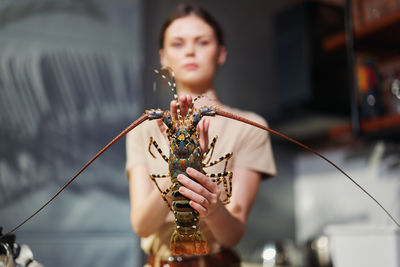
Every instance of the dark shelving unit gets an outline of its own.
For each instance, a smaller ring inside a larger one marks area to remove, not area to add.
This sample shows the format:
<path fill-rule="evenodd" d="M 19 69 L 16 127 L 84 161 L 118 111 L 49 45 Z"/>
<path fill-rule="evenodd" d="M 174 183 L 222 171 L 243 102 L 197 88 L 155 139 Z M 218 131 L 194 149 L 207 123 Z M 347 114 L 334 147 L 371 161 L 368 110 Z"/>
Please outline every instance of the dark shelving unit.
<path fill-rule="evenodd" d="M 353 25 L 352 14 L 353 1 L 346 0 L 345 5 L 345 30 L 339 32 L 325 38 L 322 42 L 323 49 L 328 52 L 346 51 L 348 68 L 350 100 L 351 104 L 351 119 L 349 123 L 332 127 L 330 131 L 330 137 L 335 138 L 352 133 L 355 136 L 372 136 L 377 137 L 396 136 L 400 131 L 400 114 L 388 114 L 377 117 L 365 119 L 360 119 L 357 100 L 357 78 L 355 72 L 355 54 L 358 52 L 367 52 L 373 54 L 381 62 L 392 58 L 395 56 L 400 56 L 400 8 L 370 22 L 364 24 L 354 29 Z"/>

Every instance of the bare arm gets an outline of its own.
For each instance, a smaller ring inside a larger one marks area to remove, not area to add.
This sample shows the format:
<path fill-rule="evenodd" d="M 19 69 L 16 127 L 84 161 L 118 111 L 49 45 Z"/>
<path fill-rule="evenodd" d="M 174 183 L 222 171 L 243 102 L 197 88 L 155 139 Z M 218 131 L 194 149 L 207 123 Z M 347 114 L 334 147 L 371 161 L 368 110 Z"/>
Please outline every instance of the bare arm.
<path fill-rule="evenodd" d="M 182 174 L 179 179 L 184 186 L 180 190 L 182 194 L 191 199 L 190 205 L 199 212 L 200 215 L 208 225 L 215 237 L 218 243 L 226 247 L 231 247 L 237 244 L 241 239 L 245 231 L 248 216 L 256 195 L 261 177 L 260 173 L 244 168 L 234 168 L 233 185 L 233 191 L 230 204 L 224 207 L 219 198 L 221 192 L 217 185 L 211 181 L 208 177 L 197 171 L 192 169 L 188 170 L 188 174 L 193 178 L 197 180 L 198 184 Z"/>
<path fill-rule="evenodd" d="M 129 179 L 130 205 L 131 208 L 130 213 L 131 224 L 135 232 L 142 237 L 146 237 L 159 230 L 164 223 L 166 217 L 170 211 L 160 195 L 160 193 L 155 186 L 149 177 L 149 173 L 148 168 L 144 165 L 137 165 L 129 170 L 129 174 L 128 179 Z M 169 180 L 168 177 L 164 179 L 158 179 L 166 181 L 157 181 L 162 184 L 166 184 Z"/>

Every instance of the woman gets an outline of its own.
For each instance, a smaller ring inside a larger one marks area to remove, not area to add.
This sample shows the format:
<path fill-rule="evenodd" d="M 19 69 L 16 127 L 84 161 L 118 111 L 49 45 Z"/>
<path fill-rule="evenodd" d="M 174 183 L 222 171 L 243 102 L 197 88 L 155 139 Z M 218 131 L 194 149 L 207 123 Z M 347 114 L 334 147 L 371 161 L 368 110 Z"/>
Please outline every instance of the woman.
<path fill-rule="evenodd" d="M 192 179 L 181 174 L 178 178 L 181 184 L 180 193 L 190 199 L 190 206 L 198 212 L 200 219 L 200 229 L 206 236 L 211 248 L 210 255 L 172 258 L 169 249 L 170 237 L 174 228 L 174 218 L 172 214 L 149 177 L 149 174 L 168 174 L 168 166 L 162 158 L 153 159 L 147 150 L 150 136 L 156 139 L 163 153 L 168 152 L 168 141 L 165 137 L 165 127 L 162 122 L 150 121 L 130 133 L 127 138 L 127 162 L 126 166 L 130 189 L 131 207 L 131 223 L 134 230 L 142 239 L 142 247 L 149 255 L 149 266 L 163 266 L 166 262 L 171 266 L 211 266 L 210 261 L 215 266 L 239 266 L 240 260 L 228 249 L 235 246 L 242 238 L 245 230 L 248 215 L 256 195 L 261 177 L 275 175 L 275 167 L 268 134 L 253 127 L 221 117 L 202 118 L 199 127 L 202 151 L 206 151 L 209 137 L 219 136 L 213 155 L 219 157 L 233 151 L 233 156 L 228 165 L 228 169 L 233 172 L 233 190 L 229 205 L 223 205 L 221 199 L 223 190 L 202 173 L 190 168 L 186 172 Z M 174 72 L 178 90 L 179 102 L 182 113 L 186 113 L 194 97 L 200 95 L 204 96 L 195 102 L 195 106 L 215 106 L 265 125 L 265 121 L 259 116 L 253 113 L 230 108 L 220 103 L 216 96 L 213 82 L 218 67 L 224 64 L 227 53 L 222 32 L 219 26 L 209 13 L 195 5 L 179 5 L 162 27 L 160 38 L 160 60 L 162 66 L 171 68 Z M 217 165 L 205 170 L 209 173 L 221 172 L 223 167 Z M 171 101 L 171 113 L 176 117 L 177 102 Z M 158 183 L 164 188 L 168 187 L 169 179 L 159 179 Z"/>

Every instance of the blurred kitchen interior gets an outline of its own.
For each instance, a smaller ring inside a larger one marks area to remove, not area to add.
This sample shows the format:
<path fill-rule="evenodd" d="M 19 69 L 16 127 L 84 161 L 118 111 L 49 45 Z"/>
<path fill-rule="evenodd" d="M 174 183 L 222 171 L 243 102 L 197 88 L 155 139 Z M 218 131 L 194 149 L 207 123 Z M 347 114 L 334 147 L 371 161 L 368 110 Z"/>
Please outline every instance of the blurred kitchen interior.
<path fill-rule="evenodd" d="M 219 71 L 216 87 L 221 100 L 228 105 L 257 112 L 267 119 L 271 127 L 316 149 L 343 169 L 377 199 L 396 218 L 400 221 L 400 142 L 400 4 L 399 0 L 241 1 L 204 1 L 195 1 L 216 15 L 226 33 L 228 48 L 228 62 Z M 172 95 L 166 90 L 153 91 L 154 76 L 151 69 L 159 67 L 157 40 L 160 26 L 167 14 L 181 1 L 143 0 L 34 0 L 27 1 L 1 0 L 0 5 L 0 119 L 1 123 L 0 178 L 0 224 L 6 232 L 35 210 L 46 200 L 94 154 L 147 108 L 166 108 Z M 247 266 L 400 266 L 400 233 L 388 216 L 370 199 L 340 172 L 316 156 L 279 137 L 271 136 L 278 170 L 278 176 L 262 183 L 250 217 L 246 234 L 237 248 Z M 128 185 L 124 172 L 125 150 L 123 141 L 108 151 L 57 199 L 16 233 L 17 242 L 29 245 L 37 261 L 46 266 L 116 266 L 142 266 L 145 258 L 140 249 L 139 240 L 130 227 Z"/>

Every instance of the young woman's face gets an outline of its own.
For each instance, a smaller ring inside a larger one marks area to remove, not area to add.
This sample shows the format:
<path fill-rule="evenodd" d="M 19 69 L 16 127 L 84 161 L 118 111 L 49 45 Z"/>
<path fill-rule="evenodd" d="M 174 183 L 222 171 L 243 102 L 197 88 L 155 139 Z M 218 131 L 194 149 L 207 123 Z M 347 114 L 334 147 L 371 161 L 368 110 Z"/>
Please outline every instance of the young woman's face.
<path fill-rule="evenodd" d="M 202 19 L 194 14 L 174 20 L 165 31 L 164 42 L 164 48 L 160 50 L 161 65 L 170 67 L 174 72 L 178 85 L 182 85 L 186 87 L 205 90 L 212 86 L 213 78 L 215 74 L 217 66 L 224 63 L 226 56 L 226 51 L 224 47 L 219 46 L 213 28 Z"/>

